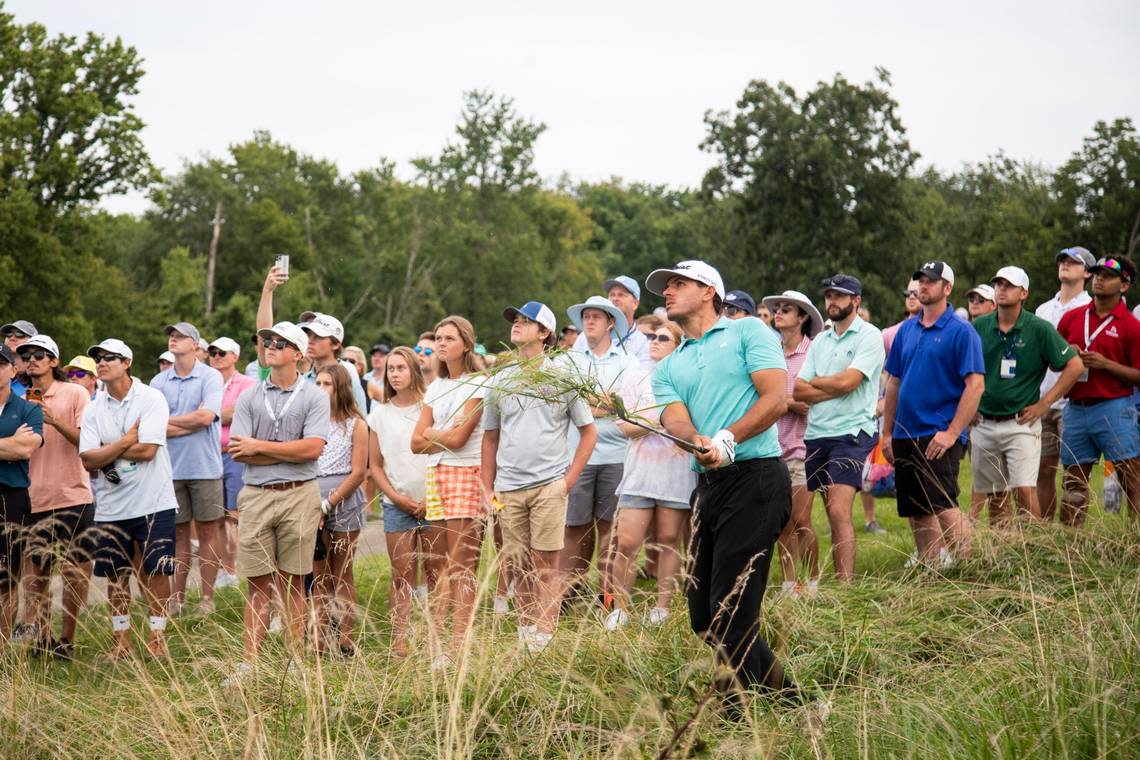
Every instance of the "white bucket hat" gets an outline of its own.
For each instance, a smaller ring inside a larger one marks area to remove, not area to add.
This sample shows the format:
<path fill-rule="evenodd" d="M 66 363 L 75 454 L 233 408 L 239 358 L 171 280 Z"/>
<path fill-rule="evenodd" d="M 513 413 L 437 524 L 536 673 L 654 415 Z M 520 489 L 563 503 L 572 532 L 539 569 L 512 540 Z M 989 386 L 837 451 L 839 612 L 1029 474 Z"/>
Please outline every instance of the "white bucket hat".
<path fill-rule="evenodd" d="M 809 316 L 809 324 L 808 337 L 813 338 L 824 329 L 824 322 L 820 313 L 807 296 L 801 292 L 793 290 L 787 290 L 778 295 L 767 296 L 762 299 L 764 306 L 774 313 L 779 304 L 786 303 L 794 304 L 805 311 Z"/>

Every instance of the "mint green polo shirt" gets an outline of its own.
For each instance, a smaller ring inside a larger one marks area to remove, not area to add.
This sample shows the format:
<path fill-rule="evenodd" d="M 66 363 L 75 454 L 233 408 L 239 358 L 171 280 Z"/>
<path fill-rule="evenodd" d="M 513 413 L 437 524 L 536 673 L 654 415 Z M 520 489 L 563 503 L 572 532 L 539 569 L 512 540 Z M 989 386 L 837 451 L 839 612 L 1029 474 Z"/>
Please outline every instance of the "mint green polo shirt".
<path fill-rule="evenodd" d="M 684 403 L 698 432 L 709 437 L 741 419 L 760 399 L 750 375 L 755 371 L 773 369 L 786 370 L 786 362 L 776 333 L 757 319 L 731 320 L 723 317 L 698 339 L 686 338 L 677 349 L 658 364 L 652 378 L 653 393 L 658 403 L 663 406 L 676 402 Z M 776 424 L 737 444 L 734 457 L 738 461 L 760 458 L 779 457 L 781 453 Z M 693 459 L 692 468 L 700 473 L 706 470 Z"/>
<path fill-rule="evenodd" d="M 973 324 L 981 339 L 985 373 L 985 389 L 979 404 L 979 413 L 992 417 L 1015 415 L 1041 398 L 1040 387 L 1047 369 L 1060 370 L 1077 354 L 1074 349 L 1049 322 L 1028 312 L 1023 306 L 1020 315 L 1008 333 L 1002 333 L 998 326 L 996 311 L 976 319 Z M 1002 377 L 1001 368 L 1003 359 L 1015 361 L 1011 377 Z"/>
<path fill-rule="evenodd" d="M 884 342 L 879 329 L 856 316 L 852 323 L 842 335 L 837 335 L 832 328 L 819 333 L 812 341 L 797 377 L 809 382 L 814 378 L 836 375 L 850 368 L 858 370 L 863 376 L 858 386 L 847 395 L 814 404 L 809 408 L 807 429 L 804 436 L 805 440 L 851 435 L 856 437 L 861 431 L 873 436 L 877 430 L 875 418 L 880 378 L 885 360 Z"/>

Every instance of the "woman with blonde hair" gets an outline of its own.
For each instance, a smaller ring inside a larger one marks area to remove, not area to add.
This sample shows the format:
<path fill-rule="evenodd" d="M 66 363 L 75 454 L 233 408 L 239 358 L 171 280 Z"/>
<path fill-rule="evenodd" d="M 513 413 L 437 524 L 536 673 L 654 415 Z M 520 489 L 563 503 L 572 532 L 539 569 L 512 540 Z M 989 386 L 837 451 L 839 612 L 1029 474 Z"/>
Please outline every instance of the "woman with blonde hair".
<path fill-rule="evenodd" d="M 486 501 L 480 478 L 482 431 L 480 424 L 485 390 L 482 377 L 476 375 L 475 334 L 471 323 L 463 317 L 452 315 L 441 320 L 434 328 L 435 342 L 433 360 L 435 378 L 426 389 L 422 410 L 411 440 L 413 453 L 428 455 L 426 519 L 437 524 L 442 522 L 446 552 L 446 584 L 437 587 L 432 606 L 437 635 L 441 638 L 448 618 L 453 626 L 451 653 L 458 654 L 466 638 L 475 609 L 476 573 L 482 543 Z M 441 653 L 433 659 L 432 668 L 445 668 L 452 662 L 447 653 Z"/>
<path fill-rule="evenodd" d="M 424 557 L 425 573 L 430 591 L 434 589 L 443 570 L 444 556 L 433 546 L 443 533 L 425 519 L 425 480 L 428 456 L 411 452 L 411 439 L 421 412 L 426 385 L 415 352 L 402 345 L 393 350 L 388 356 L 383 376 L 384 400 L 374 404 L 368 419 L 370 430 L 370 471 L 382 494 L 383 521 L 387 550 L 391 564 L 391 584 L 390 609 L 393 654 L 401 657 L 407 655 L 407 625 L 416 577 L 417 555 Z"/>
<path fill-rule="evenodd" d="M 319 542 L 327 546 L 325 575 L 316 577 L 314 583 L 314 598 L 320 603 L 319 590 L 331 590 L 332 600 L 329 616 L 337 620 L 340 653 L 349 657 L 355 653 L 352 635 L 356 604 L 353 565 L 356 541 L 364 524 L 365 500 L 360 487 L 367 473 L 368 428 L 353 394 L 353 379 L 349 369 L 339 364 L 328 364 L 317 372 L 316 385 L 330 395 L 330 419 L 329 436 L 318 464 L 318 481 L 322 498 L 322 511 L 325 515 L 324 527 Z"/>

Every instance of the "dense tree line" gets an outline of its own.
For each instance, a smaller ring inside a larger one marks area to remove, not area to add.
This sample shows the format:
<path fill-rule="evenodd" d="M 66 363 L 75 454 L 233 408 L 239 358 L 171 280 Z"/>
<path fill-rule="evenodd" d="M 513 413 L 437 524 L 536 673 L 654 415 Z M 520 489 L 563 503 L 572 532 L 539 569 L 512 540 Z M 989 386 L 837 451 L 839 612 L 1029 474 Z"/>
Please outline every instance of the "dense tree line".
<path fill-rule="evenodd" d="M 545 125 L 520 117 L 509 98 L 482 91 L 466 93 L 453 139 L 435 155 L 413 159 L 414 179 L 399 179 L 390 160 L 351 175 L 259 132 L 230 146 L 227 154 L 188 162 L 175 174 L 160 176 L 146 155 L 131 98 L 144 85 L 142 60 L 119 39 L 52 37 L 38 24 L 21 25 L 0 9 L 0 305 L 7 318 L 29 318 L 72 351 L 113 332 L 151 356 L 162 349 L 160 325 L 181 319 L 193 320 L 208 334 L 249 335 L 263 275 L 277 253 L 289 253 L 294 275 L 278 299 L 283 317 L 313 306 L 342 317 L 352 342 L 405 341 L 449 311 L 470 315 L 491 346 L 506 338 L 502 305 L 538 298 L 560 310 L 599 289 L 603 276 L 623 272 L 642 277 L 655 266 L 687 257 L 705 258 L 722 269 L 730 285 L 761 295 L 793 287 L 812 293 L 824 275 L 842 270 L 862 277 L 876 322 L 893 321 L 908 273 L 923 260 L 943 257 L 955 266 L 960 283 L 983 282 L 1002 264 L 1017 263 L 1030 272 L 1037 302 L 1051 296 L 1056 249 L 1081 244 L 1097 253 L 1134 252 L 1140 240 L 1140 138 L 1130 118 L 1091 122 L 1090 133 L 1061 167 L 1043 167 L 1000 154 L 950 172 L 920 171 L 884 70 L 870 82 L 854 83 L 839 75 L 801 94 L 786 84 L 752 81 L 732 109 L 707 112 L 704 147 L 712 166 L 692 189 L 623 182 L 543 184 L 532 164 Z M 102 197 L 132 189 L 149 191 L 152 205 L 141 217 L 107 214 L 95 205 Z"/>

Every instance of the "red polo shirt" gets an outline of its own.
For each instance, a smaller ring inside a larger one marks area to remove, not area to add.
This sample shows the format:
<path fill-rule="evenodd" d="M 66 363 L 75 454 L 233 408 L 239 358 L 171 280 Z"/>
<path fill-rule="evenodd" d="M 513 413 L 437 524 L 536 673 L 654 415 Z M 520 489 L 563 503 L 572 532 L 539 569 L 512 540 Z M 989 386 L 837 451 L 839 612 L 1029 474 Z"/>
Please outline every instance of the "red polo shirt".
<path fill-rule="evenodd" d="M 1095 299 L 1087 305 L 1071 311 L 1062 316 L 1057 328 L 1062 337 L 1080 350 L 1090 350 L 1101 354 L 1110 360 L 1129 367 L 1140 369 L 1140 321 L 1133 317 L 1122 300 L 1103 320 L 1096 314 Z M 1125 383 L 1106 370 L 1090 369 L 1088 381 L 1074 384 L 1068 395 L 1070 399 L 1091 401 L 1112 399 L 1130 396 L 1134 387 Z M 1088 333 L 1091 337 L 1105 321 L 1111 319 L 1110 323 L 1096 335 L 1089 347 L 1085 348 L 1085 318 L 1088 314 Z"/>

